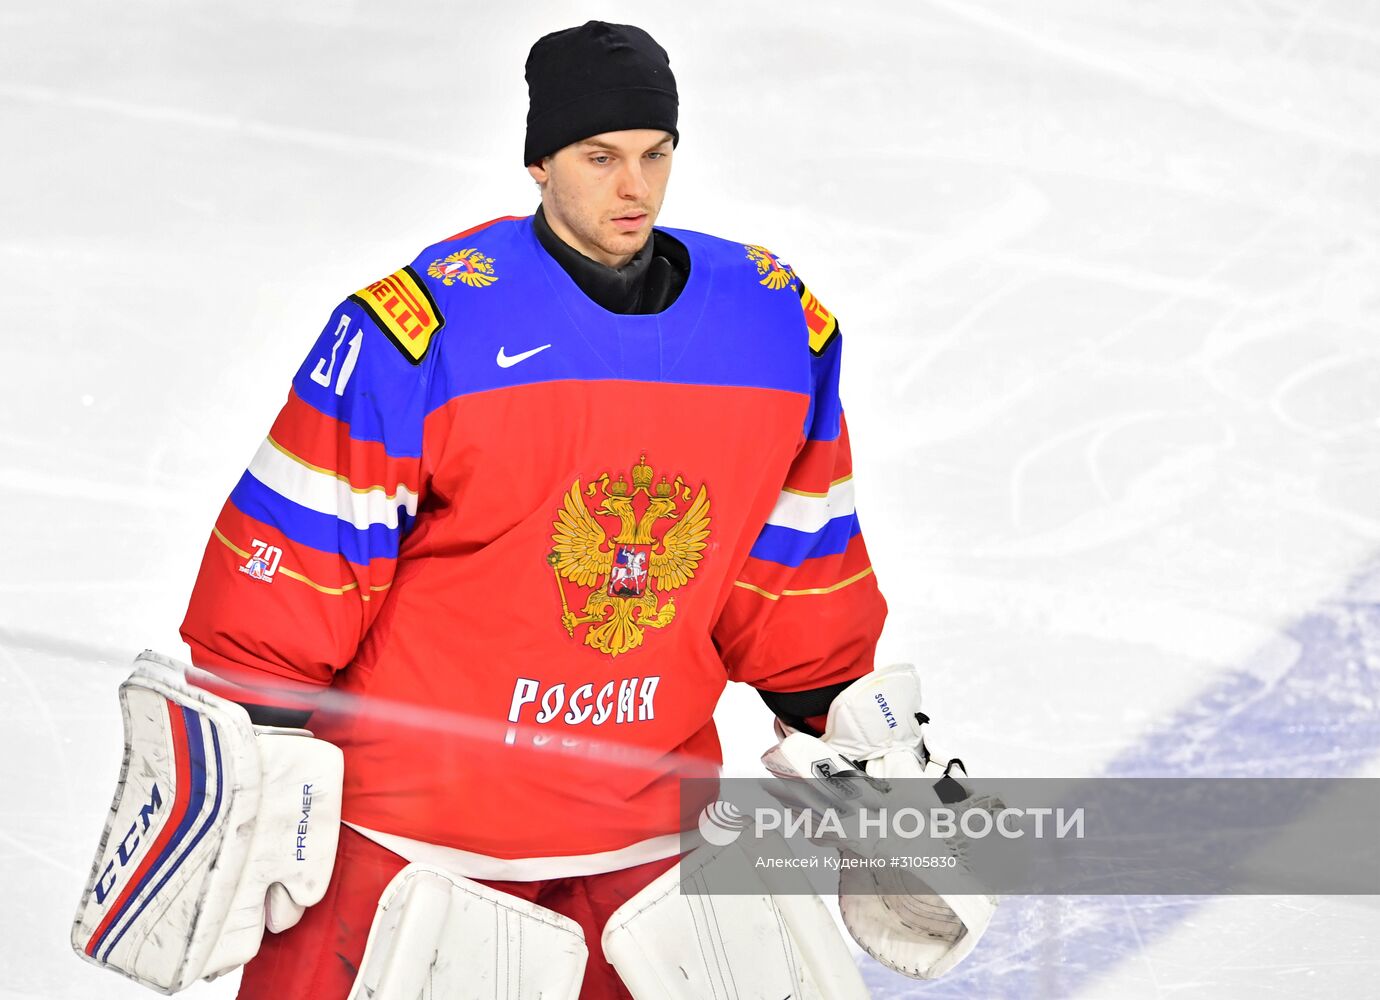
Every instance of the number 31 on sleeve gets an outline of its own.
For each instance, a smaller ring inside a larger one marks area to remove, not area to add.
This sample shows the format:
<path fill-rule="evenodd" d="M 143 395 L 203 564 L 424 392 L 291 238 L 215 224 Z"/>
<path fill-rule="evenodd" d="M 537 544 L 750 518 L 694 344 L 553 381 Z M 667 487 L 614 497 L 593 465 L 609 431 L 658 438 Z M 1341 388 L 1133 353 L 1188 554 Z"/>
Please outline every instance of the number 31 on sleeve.
<path fill-rule="evenodd" d="M 339 349 L 344 342 L 349 329 L 350 319 L 349 315 L 342 315 L 337 328 L 335 338 L 328 357 L 320 358 L 311 374 L 312 380 L 323 387 L 330 387 L 334 376 Z M 360 350 L 364 331 L 358 328 L 350 339 L 348 350 L 335 383 L 334 394 L 342 397 L 346 385 L 355 368 Z"/>

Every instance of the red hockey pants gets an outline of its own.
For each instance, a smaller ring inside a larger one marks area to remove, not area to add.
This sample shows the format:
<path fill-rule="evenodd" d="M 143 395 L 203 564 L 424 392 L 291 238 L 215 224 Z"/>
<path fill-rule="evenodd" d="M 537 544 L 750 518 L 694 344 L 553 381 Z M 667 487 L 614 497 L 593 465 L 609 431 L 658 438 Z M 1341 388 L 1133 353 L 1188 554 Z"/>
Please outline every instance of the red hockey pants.
<path fill-rule="evenodd" d="M 345 1000 L 355 979 L 379 898 L 387 884 L 406 863 L 404 859 L 343 825 L 334 870 L 324 900 L 307 909 L 299 924 L 281 934 L 266 933 L 258 955 L 245 966 L 238 1000 Z M 630 996 L 612 967 L 604 959 L 599 939 L 608 918 L 621 904 L 676 863 L 675 857 L 606 874 L 531 882 L 483 881 L 489 886 L 544 906 L 575 921 L 582 928 L 589 953 L 580 1000 L 629 1000 Z"/>

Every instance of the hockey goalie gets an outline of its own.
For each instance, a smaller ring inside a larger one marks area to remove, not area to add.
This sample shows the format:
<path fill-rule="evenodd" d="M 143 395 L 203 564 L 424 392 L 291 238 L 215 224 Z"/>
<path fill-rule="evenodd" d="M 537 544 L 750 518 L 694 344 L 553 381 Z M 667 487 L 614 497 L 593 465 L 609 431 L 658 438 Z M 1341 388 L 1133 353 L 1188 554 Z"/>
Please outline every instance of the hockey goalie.
<path fill-rule="evenodd" d="M 641 28 L 594 21 L 540 38 L 526 61 L 530 100 L 523 164 L 542 195 L 536 211 L 465 229 L 339 302 L 293 378 L 287 401 L 215 520 L 182 626 L 191 664 L 145 653 L 120 691 L 126 751 L 116 796 L 72 931 L 82 957 L 167 994 L 243 966 L 239 996 L 248 1000 L 475 998 L 865 997 L 849 946 L 818 897 L 749 893 L 705 904 L 678 891 L 683 875 L 713 858 L 682 849 L 680 779 L 714 777 L 722 760 L 712 712 L 728 680 L 756 687 L 781 724 L 767 765 L 792 781 L 817 781 L 802 761 L 830 753 L 860 777 L 933 774 L 914 671 L 873 667 L 886 610 L 860 529 L 839 385 L 843 342 L 838 321 L 788 263 L 761 245 L 656 225 L 678 140 L 676 83 L 665 51 Z M 994 900 L 850 881 L 842 886 L 846 929 L 872 957 L 911 977 L 937 977 L 969 953 L 987 926 Z"/>

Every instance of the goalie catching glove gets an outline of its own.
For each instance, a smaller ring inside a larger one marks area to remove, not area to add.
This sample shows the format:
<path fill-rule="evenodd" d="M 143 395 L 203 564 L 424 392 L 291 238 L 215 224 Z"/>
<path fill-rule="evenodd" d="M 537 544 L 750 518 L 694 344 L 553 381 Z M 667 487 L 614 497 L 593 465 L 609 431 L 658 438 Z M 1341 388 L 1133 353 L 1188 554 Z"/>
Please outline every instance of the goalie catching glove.
<path fill-rule="evenodd" d="M 763 755 L 763 762 L 776 777 L 813 780 L 802 798 L 850 813 L 860 805 L 895 808 L 916 803 L 897 802 L 888 779 L 931 779 L 934 805 L 948 805 L 958 813 L 967 808 L 1001 808 L 998 802 L 979 798 L 954 775 L 963 765 L 957 760 L 942 764 L 932 758 L 922 736 L 927 717 L 920 710 L 920 680 L 913 665 L 895 665 L 864 676 L 845 689 L 831 704 L 822 738 L 776 725 L 782 740 Z M 840 869 L 839 902 L 845 925 L 859 945 L 882 964 L 913 978 L 934 979 L 949 971 L 971 952 L 989 924 L 997 903 L 993 895 L 915 892 L 916 871 L 890 867 L 846 866 Z M 836 843 L 843 854 L 870 859 L 876 852 L 877 842 L 845 841 Z M 950 841 L 946 846 L 961 862 L 962 844 Z"/>
<path fill-rule="evenodd" d="M 339 829 L 343 760 L 339 749 L 304 730 L 253 726 L 243 707 L 185 683 L 183 664 L 145 650 L 120 690 L 125 736 L 124 761 L 111 810 L 73 928 L 71 943 L 80 956 L 169 995 L 202 978 L 211 979 L 243 964 L 257 953 L 265 927 L 276 932 L 295 925 L 306 907 L 323 898 L 332 872 Z"/>

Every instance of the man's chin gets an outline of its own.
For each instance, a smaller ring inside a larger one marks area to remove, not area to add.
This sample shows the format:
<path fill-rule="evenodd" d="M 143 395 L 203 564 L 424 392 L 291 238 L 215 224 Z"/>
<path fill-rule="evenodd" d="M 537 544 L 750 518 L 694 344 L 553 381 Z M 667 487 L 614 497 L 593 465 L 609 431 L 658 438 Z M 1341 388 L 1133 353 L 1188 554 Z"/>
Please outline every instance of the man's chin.
<path fill-rule="evenodd" d="M 650 224 L 634 232 L 609 234 L 600 244 L 600 249 L 612 256 L 635 255 L 647 242 L 651 235 L 651 228 Z"/>

